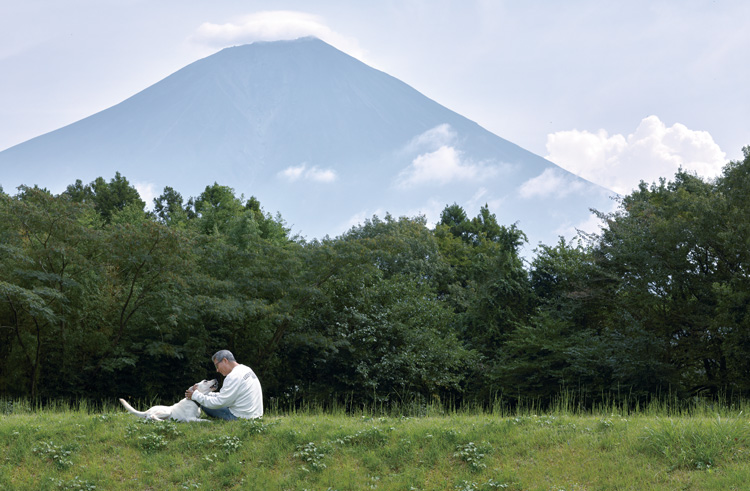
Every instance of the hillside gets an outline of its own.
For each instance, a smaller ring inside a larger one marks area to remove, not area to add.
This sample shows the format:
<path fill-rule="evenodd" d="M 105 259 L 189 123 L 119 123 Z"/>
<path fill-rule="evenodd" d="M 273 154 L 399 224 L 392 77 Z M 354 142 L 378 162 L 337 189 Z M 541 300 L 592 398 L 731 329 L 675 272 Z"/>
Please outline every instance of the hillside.
<path fill-rule="evenodd" d="M 459 414 L 416 417 L 312 413 L 275 414 L 262 420 L 192 424 L 144 422 L 117 410 L 89 415 L 85 410 L 56 412 L 47 410 L 31 414 L 10 414 L 0 418 L 1 447 L 7 458 L 0 462 L 0 488 L 9 489 L 129 490 L 134 489 L 311 489 L 449 490 L 712 489 L 744 489 L 750 470 L 746 456 L 748 439 L 747 418 L 740 413 L 714 415 L 636 414 L 578 414 L 564 413 L 500 415 L 494 414 Z"/>

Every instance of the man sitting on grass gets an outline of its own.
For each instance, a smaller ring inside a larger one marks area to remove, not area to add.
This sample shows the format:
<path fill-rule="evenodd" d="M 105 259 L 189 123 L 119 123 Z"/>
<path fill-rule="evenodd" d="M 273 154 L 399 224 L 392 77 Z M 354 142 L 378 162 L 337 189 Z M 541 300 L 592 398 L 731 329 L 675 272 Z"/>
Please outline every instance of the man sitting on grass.
<path fill-rule="evenodd" d="M 225 377 L 221 390 L 205 394 L 195 391 L 195 385 L 186 391 L 185 398 L 195 401 L 208 416 L 228 420 L 259 418 L 263 415 L 262 389 L 258 378 L 250 367 L 237 363 L 232 353 L 227 350 L 221 350 L 213 355 L 212 359 L 217 371 Z"/>

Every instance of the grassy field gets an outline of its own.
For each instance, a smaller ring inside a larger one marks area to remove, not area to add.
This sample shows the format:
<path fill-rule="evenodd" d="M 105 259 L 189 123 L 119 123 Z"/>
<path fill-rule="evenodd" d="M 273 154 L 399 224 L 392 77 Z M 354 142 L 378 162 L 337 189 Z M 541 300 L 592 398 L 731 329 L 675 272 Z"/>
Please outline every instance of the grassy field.
<path fill-rule="evenodd" d="M 725 409 L 719 413 L 709 408 L 683 410 L 677 414 L 657 409 L 624 414 L 615 410 L 595 414 L 561 410 L 537 414 L 530 410 L 509 414 L 492 414 L 479 411 L 448 414 L 427 411 L 427 415 L 407 417 L 315 411 L 288 413 L 273 411 L 259 421 L 195 423 L 145 422 L 112 405 L 98 412 L 82 406 L 35 409 L 21 403 L 3 402 L 0 420 L 0 490 L 160 490 L 164 489 L 355 490 L 367 489 L 398 490 L 614 490 L 679 489 L 712 490 L 750 489 L 750 422 L 745 411 Z"/>

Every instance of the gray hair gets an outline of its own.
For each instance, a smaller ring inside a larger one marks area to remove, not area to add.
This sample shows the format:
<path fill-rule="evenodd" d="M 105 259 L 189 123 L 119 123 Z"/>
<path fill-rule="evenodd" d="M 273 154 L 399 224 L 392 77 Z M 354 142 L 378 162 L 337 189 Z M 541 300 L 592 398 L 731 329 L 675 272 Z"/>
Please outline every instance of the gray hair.
<path fill-rule="evenodd" d="M 217 352 L 212 356 L 212 362 L 217 363 L 225 359 L 231 362 L 235 362 L 235 356 L 228 350 L 224 349 Z"/>

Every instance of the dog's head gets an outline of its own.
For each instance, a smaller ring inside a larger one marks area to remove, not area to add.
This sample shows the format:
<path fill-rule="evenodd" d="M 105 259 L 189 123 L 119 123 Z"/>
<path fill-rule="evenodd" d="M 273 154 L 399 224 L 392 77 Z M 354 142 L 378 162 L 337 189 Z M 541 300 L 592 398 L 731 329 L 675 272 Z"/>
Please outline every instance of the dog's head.
<path fill-rule="evenodd" d="M 203 380 L 197 384 L 196 390 L 204 394 L 218 389 L 218 381 L 215 379 L 211 380 Z"/>

